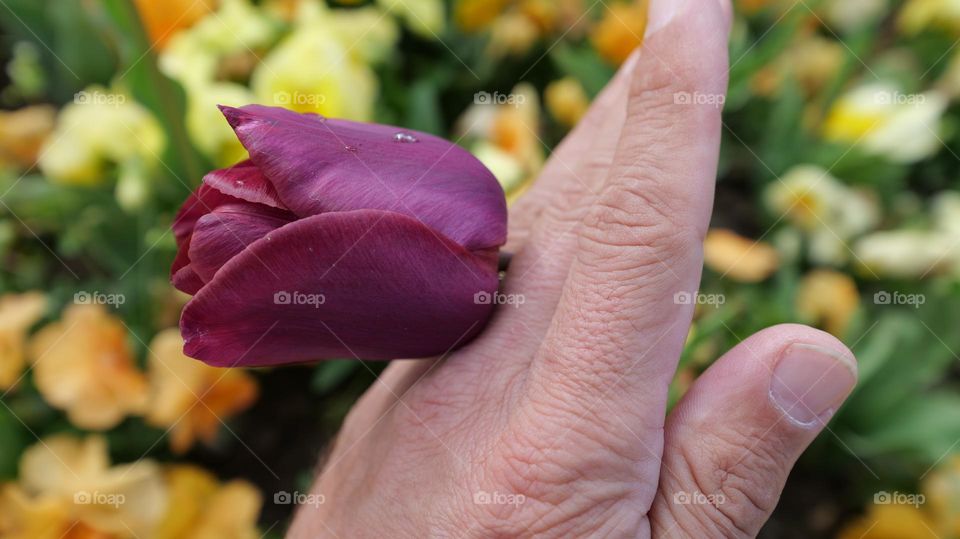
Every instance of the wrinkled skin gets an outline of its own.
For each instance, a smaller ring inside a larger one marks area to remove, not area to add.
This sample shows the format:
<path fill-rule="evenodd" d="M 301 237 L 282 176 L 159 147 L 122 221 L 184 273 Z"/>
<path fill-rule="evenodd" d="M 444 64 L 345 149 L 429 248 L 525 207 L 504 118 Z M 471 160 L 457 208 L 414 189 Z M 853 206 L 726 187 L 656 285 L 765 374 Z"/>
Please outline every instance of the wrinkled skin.
<path fill-rule="evenodd" d="M 500 308 L 486 331 L 468 346 L 433 361 L 396 361 L 351 411 L 313 488 L 325 503 L 300 506 L 288 537 L 752 537 L 774 509 L 790 468 L 853 386 L 856 368 L 849 351 L 837 339 L 809 327 L 782 325 L 755 334 L 716 361 L 667 416 L 667 394 L 694 310 L 673 300 L 675 292 L 698 289 L 702 259 L 700 244 L 708 226 L 721 132 L 720 111 L 713 105 L 677 106 L 674 93 L 722 94 L 726 86 L 729 3 L 717 0 L 655 1 L 645 47 L 627 63 L 552 158 L 533 190 L 512 210 L 509 249 L 516 252 L 503 293 L 526 296 L 520 308 Z M 812 400 L 821 409 L 785 408 L 778 399 L 779 360 L 796 350 L 817 351 L 804 365 Z"/>

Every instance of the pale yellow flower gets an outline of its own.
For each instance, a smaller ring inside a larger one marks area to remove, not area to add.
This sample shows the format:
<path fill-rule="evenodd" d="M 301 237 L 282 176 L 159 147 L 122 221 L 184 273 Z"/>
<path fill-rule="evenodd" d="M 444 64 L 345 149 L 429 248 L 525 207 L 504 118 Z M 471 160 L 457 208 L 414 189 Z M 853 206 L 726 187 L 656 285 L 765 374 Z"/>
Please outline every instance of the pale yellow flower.
<path fill-rule="evenodd" d="M 546 107 L 554 117 L 562 124 L 568 127 L 572 127 L 584 116 L 590 105 L 590 101 L 581 83 L 573 77 L 567 77 L 550 83 L 545 90 L 544 94 Z"/>
<path fill-rule="evenodd" d="M 444 31 L 445 19 L 444 3 L 440 0 L 377 0 L 377 4 L 383 9 L 392 12 L 402 19 L 407 27 L 413 32 L 423 37 L 430 38 L 435 38 Z"/>
<path fill-rule="evenodd" d="M 927 476 L 922 485 L 922 491 L 926 499 L 925 507 L 932 520 L 937 523 L 938 529 L 951 537 L 960 536 L 960 482 L 960 455 L 954 455 L 939 465 Z"/>
<path fill-rule="evenodd" d="M 16 383 L 21 376 L 26 362 L 26 350 L 27 330 L 42 318 L 47 308 L 47 299 L 41 292 L 28 292 L 23 294 L 10 294 L 0 297 L 0 390 L 8 390 Z"/>
<path fill-rule="evenodd" d="M 40 393 L 49 404 L 65 411 L 72 424 L 85 429 L 110 429 L 128 415 L 142 413 L 147 399 L 147 384 L 145 376 L 135 367 L 125 328 L 119 320 L 106 312 L 102 305 L 80 304 L 66 307 L 61 320 L 47 325 L 34 336 L 30 344 L 35 382 Z"/>
<path fill-rule="evenodd" d="M 889 0 L 827 0 L 820 5 L 826 25 L 839 31 L 852 32 L 877 21 L 889 12 Z"/>
<path fill-rule="evenodd" d="M 838 99 L 829 112 L 822 126 L 823 135 L 828 140 L 851 145 L 856 144 L 867 152 L 898 163 L 912 163 L 926 158 L 937 152 L 942 144 L 939 133 L 941 120 L 947 106 L 947 101 L 940 93 L 906 94 L 891 85 L 877 83 L 859 87 Z"/>
<path fill-rule="evenodd" d="M 845 59 L 846 51 L 842 44 L 836 40 L 813 34 L 799 39 L 771 64 L 757 73 L 751 83 L 752 88 L 760 95 L 768 96 L 777 94 L 787 79 L 793 84 L 798 83 L 808 95 L 813 94 L 821 89 L 830 82 L 842 66 Z"/>
<path fill-rule="evenodd" d="M 368 65 L 350 53 L 333 26 L 325 8 L 312 4 L 305 4 L 294 31 L 272 50 L 253 74 L 251 85 L 257 97 L 261 102 L 298 111 L 362 121 L 371 119 L 377 88 L 377 79 Z"/>
<path fill-rule="evenodd" d="M 841 272 L 830 270 L 813 270 L 803 277 L 799 285 L 796 301 L 797 312 L 806 320 L 822 327 L 827 331 L 840 338 L 844 336 L 860 304 L 860 297 L 856 284 L 851 277 Z"/>
<path fill-rule="evenodd" d="M 704 240 L 704 261 L 707 267 L 718 273 L 735 281 L 751 283 L 764 280 L 774 273 L 779 267 L 779 255 L 775 248 L 766 243 L 749 239 L 741 236 L 730 230 L 722 229 L 711 229 Z"/>
<path fill-rule="evenodd" d="M 21 457 L 19 483 L 6 485 L 0 497 L 0 536 L 36 539 L 48 537 L 91 537 L 125 538 L 149 536 L 165 510 L 167 495 L 159 467 L 151 460 L 141 460 L 131 464 L 111 466 L 105 439 L 97 435 L 81 439 L 67 435 L 54 435 L 25 450 Z"/>
<path fill-rule="evenodd" d="M 192 88 L 188 93 L 188 106 L 186 120 L 186 125 L 191 138 L 200 150 L 212 160 L 217 166 L 224 167 L 234 164 L 246 158 L 247 152 L 217 107 L 219 105 L 238 107 L 255 102 L 253 94 L 246 87 L 232 83 L 218 82 Z"/>
<path fill-rule="evenodd" d="M 76 94 L 75 100 L 60 111 L 55 129 L 42 149 L 39 162 L 40 168 L 50 180 L 60 183 L 74 185 L 96 185 L 104 182 L 108 164 L 125 166 L 156 163 L 165 145 L 165 137 L 157 120 L 142 106 L 121 92 L 116 92 L 93 86 Z"/>
<path fill-rule="evenodd" d="M 916 278 L 947 273 L 956 270 L 960 256 L 960 245 L 957 238 L 946 232 L 935 230 L 921 230 L 905 229 L 900 230 L 877 232 L 866 236 L 857 241 L 853 248 L 859 262 L 870 276 L 902 278 Z"/>
<path fill-rule="evenodd" d="M 232 481 L 221 485 L 212 474 L 194 466 L 176 465 L 167 469 L 165 474 L 170 503 L 153 539 L 256 539 L 261 537 L 256 525 L 262 501 L 259 492 L 249 483 L 242 481 Z"/>
<path fill-rule="evenodd" d="M 212 444 L 221 427 L 222 422 L 247 408 L 256 400 L 258 389 L 255 379 L 242 369 L 218 369 L 183 355 L 183 341 L 178 330 L 170 329 L 158 334 L 150 344 L 149 376 L 151 388 L 151 397 L 146 419 L 149 424 L 169 430 L 170 444 L 175 452 L 182 453 L 189 449 L 197 439 Z"/>
<path fill-rule="evenodd" d="M 591 31 L 592 42 L 599 55 L 612 64 L 619 65 L 627 59 L 632 51 L 642 44 L 647 22 L 648 0 L 635 0 L 635 1 L 606 4 L 607 8 L 602 18 Z"/>
<path fill-rule="evenodd" d="M 903 31 L 909 34 L 915 34 L 932 27 L 944 29 L 956 33 L 960 33 L 960 3 L 956 0 L 908 0 L 900 11 L 898 22 Z"/>
<path fill-rule="evenodd" d="M 533 19 L 518 11 L 512 11 L 497 17 L 491 27 L 490 41 L 488 47 L 488 54 L 494 58 L 510 55 L 520 56 L 526 53 L 541 38 L 541 30 Z"/>

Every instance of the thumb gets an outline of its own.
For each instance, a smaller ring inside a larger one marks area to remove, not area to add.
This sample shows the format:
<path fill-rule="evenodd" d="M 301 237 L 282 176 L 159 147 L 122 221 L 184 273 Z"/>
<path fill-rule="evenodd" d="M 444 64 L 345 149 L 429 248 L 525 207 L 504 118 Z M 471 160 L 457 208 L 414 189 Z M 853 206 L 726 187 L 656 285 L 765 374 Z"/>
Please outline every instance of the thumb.
<path fill-rule="evenodd" d="M 804 326 L 784 325 L 767 329 L 744 341 L 719 360 L 701 377 L 668 418 L 665 433 L 665 446 L 658 494 L 650 514 L 655 537 L 699 536 L 754 537 L 774 509 L 792 466 L 801 453 L 818 434 L 856 384 L 856 363 L 850 351 L 834 337 Z"/>

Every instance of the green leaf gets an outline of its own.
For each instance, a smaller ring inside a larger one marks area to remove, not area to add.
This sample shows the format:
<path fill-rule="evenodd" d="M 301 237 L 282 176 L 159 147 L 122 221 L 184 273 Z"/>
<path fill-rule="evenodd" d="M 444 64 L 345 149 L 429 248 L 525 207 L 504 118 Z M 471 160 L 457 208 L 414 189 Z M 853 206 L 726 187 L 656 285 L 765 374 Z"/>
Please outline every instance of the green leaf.
<path fill-rule="evenodd" d="M 312 390 L 319 395 L 324 395 L 329 393 L 334 390 L 349 378 L 360 366 L 359 361 L 353 360 L 336 360 L 324 362 L 317 366 L 311 384 Z"/>

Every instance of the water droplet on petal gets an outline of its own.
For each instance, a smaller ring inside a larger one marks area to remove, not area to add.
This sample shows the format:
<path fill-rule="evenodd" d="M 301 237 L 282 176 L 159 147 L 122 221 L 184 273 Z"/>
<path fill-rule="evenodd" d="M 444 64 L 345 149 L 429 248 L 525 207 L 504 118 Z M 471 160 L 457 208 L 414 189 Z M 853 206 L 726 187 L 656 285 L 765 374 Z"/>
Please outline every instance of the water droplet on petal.
<path fill-rule="evenodd" d="M 344 148 L 344 150 L 349 152 L 354 153 L 358 151 L 358 148 L 349 145 L 345 145 Z"/>
<path fill-rule="evenodd" d="M 401 143 L 414 143 L 420 141 L 416 137 L 408 133 L 403 132 L 399 132 L 394 135 L 394 141 Z"/>

